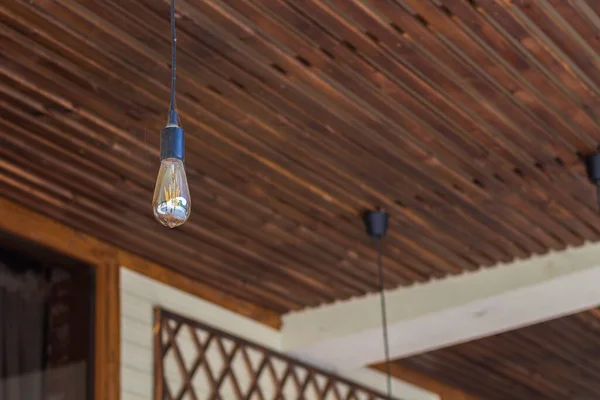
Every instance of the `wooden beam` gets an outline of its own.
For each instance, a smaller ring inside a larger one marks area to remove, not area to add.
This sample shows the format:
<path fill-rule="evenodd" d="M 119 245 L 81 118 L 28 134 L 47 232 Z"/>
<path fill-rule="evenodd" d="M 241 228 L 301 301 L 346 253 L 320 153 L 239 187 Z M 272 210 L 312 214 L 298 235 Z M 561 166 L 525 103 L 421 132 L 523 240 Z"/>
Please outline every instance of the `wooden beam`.
<path fill-rule="evenodd" d="M 440 400 L 485 400 L 480 397 L 475 396 L 426 376 L 419 373 L 396 364 L 392 362 L 390 371 L 392 375 L 397 378 L 410 383 L 437 394 L 440 396 Z M 386 371 L 384 362 L 383 363 L 372 366 L 372 368 L 384 372 Z"/>
<path fill-rule="evenodd" d="M 104 263 L 96 265 L 95 328 L 95 400 L 114 400 L 120 398 L 120 295 L 119 265 L 115 252 L 106 254 L 106 259 Z"/>
<path fill-rule="evenodd" d="M 119 265 L 127 268 L 179 289 L 267 325 L 279 329 L 281 324 L 280 315 L 270 310 L 265 309 L 199 282 L 194 281 L 178 273 L 81 232 L 60 223 L 52 219 L 32 211 L 14 202 L 0 197 L 0 229 L 35 242 L 62 253 L 94 265 L 102 265 L 106 262 L 108 254 L 115 258 Z"/>

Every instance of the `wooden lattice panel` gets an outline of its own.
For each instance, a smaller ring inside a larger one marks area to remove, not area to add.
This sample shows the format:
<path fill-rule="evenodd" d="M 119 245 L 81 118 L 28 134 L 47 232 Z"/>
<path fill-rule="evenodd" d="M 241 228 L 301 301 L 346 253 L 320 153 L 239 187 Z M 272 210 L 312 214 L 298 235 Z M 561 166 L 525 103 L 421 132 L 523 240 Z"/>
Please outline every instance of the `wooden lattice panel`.
<path fill-rule="evenodd" d="M 387 400 L 387 396 L 305 364 L 291 359 L 284 355 L 198 322 L 164 310 L 157 309 L 155 315 L 155 400 L 281 400 L 285 399 L 328 400 Z"/>

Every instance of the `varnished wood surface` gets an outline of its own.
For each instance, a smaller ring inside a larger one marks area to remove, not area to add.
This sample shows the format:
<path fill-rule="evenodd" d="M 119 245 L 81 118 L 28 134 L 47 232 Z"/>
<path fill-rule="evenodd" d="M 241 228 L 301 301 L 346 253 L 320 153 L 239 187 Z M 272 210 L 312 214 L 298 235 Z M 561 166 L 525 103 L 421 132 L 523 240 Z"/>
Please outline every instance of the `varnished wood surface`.
<path fill-rule="evenodd" d="M 600 137 L 600 77 L 597 52 L 600 47 L 600 3 L 590 0 L 405 0 L 401 1 L 327 0 L 178 0 L 178 105 L 187 137 L 186 163 L 193 201 L 192 219 L 181 228 L 170 232 L 153 221 L 150 205 L 158 164 L 158 134 L 166 122 L 169 76 L 168 3 L 155 0 L 94 0 L 33 1 L 9 0 L 0 4 L 0 113 L 0 192 L 4 196 L 217 289 L 278 313 L 375 291 L 377 285 L 374 250 L 365 236 L 359 215 L 365 208 L 385 207 L 393 217 L 386 247 L 386 284 L 390 287 L 411 284 L 598 239 L 600 219 L 595 211 L 593 190 L 585 178 L 580 157 L 596 148 Z"/>
<path fill-rule="evenodd" d="M 486 400 L 484 397 L 477 396 L 435 379 L 429 376 L 412 369 L 407 368 L 397 363 L 392 363 L 390 366 L 390 371 L 393 376 L 404 381 L 436 394 L 440 397 L 440 400 Z M 371 367 L 385 373 L 387 371 L 385 363 L 380 363 Z"/>
<path fill-rule="evenodd" d="M 104 263 L 96 265 L 95 272 L 96 287 L 95 292 L 95 328 L 94 341 L 95 345 L 94 360 L 94 385 L 95 391 L 94 400 L 120 400 L 121 391 L 120 378 L 121 374 L 120 355 L 121 338 L 120 333 L 120 289 L 119 266 L 115 258 L 107 258 Z"/>
<path fill-rule="evenodd" d="M 486 338 L 415 356 L 395 362 L 398 366 L 413 370 L 445 383 L 490 400 L 543 400 L 596 400 L 600 391 L 600 308 L 585 312 Z"/>

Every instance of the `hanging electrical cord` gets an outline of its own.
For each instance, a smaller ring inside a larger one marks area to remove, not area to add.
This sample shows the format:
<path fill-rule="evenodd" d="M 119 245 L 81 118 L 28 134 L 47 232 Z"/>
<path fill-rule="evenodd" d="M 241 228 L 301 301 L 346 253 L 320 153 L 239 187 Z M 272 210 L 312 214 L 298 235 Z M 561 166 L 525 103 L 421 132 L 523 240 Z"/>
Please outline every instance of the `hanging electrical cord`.
<path fill-rule="evenodd" d="M 382 256 L 382 241 L 380 237 L 376 238 L 378 272 L 379 280 L 379 286 L 381 310 L 381 315 L 384 346 L 387 381 L 387 393 L 390 398 L 392 396 L 391 379 L 391 370 L 389 348 L 389 343 L 387 321 L 386 301 L 384 287 L 383 267 Z"/>
<path fill-rule="evenodd" d="M 171 40 L 172 44 L 171 55 L 171 81 L 170 104 L 170 111 L 174 111 L 175 109 L 176 76 L 176 35 L 175 12 L 175 0 L 171 0 L 170 14 L 171 28 Z"/>
<path fill-rule="evenodd" d="M 369 211 L 364 214 L 364 220 L 366 227 L 367 233 L 375 240 L 377 252 L 378 278 L 378 283 L 380 298 L 383 338 L 385 362 L 386 366 L 387 390 L 388 398 L 392 397 L 391 361 L 390 359 L 386 304 L 383 269 L 383 259 L 382 238 L 386 235 L 388 224 L 388 214 L 384 211 L 378 210 L 376 211 Z"/>

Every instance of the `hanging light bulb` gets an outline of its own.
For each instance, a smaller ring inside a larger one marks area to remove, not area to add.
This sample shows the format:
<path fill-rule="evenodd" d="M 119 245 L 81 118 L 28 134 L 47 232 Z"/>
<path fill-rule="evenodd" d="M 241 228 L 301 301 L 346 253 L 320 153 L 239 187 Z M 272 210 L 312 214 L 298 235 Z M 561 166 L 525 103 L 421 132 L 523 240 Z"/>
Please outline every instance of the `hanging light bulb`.
<path fill-rule="evenodd" d="M 163 225 L 173 228 L 183 224 L 189 217 L 191 210 L 191 199 L 183 161 L 184 137 L 183 129 L 178 126 L 176 121 L 177 117 L 176 111 L 169 111 L 169 122 L 161 133 L 161 163 L 158 175 L 153 198 L 153 210 L 155 218 Z"/>
<path fill-rule="evenodd" d="M 176 61 L 176 40 L 175 31 L 174 0 L 171 0 L 171 7 L 172 65 L 170 108 L 166 127 L 161 131 L 160 154 L 161 163 L 155 187 L 152 205 L 155 218 L 163 225 L 172 228 L 182 225 L 189 217 L 191 210 L 191 199 L 184 166 L 184 131 L 179 125 L 179 120 L 175 105 Z"/>

